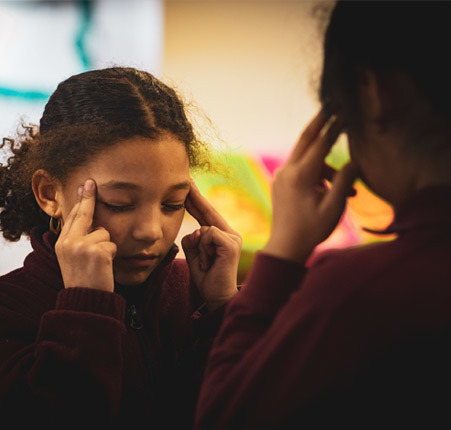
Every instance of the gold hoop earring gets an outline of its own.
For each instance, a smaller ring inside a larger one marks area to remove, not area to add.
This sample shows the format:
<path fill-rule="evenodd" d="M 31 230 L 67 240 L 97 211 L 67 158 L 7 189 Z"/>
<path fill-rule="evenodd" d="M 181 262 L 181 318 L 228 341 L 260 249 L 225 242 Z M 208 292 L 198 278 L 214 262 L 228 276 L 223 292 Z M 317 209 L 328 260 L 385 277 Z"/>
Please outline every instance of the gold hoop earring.
<path fill-rule="evenodd" d="M 57 235 L 60 233 L 62 225 L 61 218 L 56 218 L 55 218 L 52 216 L 51 215 L 49 223 L 49 227 L 50 231 L 56 235 Z M 55 227 L 54 220 L 56 219 L 57 221 L 57 223 Z"/>

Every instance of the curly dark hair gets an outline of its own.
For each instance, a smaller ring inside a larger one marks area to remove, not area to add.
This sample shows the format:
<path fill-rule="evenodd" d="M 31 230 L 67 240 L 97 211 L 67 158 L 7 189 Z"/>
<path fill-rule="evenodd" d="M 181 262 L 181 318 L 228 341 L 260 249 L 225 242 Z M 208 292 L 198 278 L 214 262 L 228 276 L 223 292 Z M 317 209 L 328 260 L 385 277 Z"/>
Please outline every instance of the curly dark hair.
<path fill-rule="evenodd" d="M 208 145 L 197 137 L 192 125 L 187 117 L 184 103 L 175 90 L 169 87 L 149 73 L 126 67 L 113 67 L 105 69 L 90 71 L 73 76 L 60 83 L 46 104 L 39 127 L 23 126 L 23 131 L 18 132 L 15 139 L 4 138 L 0 148 L 9 147 L 11 154 L 5 165 L 0 164 L 0 229 L 5 239 L 12 241 L 18 241 L 22 234 L 29 235 L 33 227 L 48 224 L 49 216 L 42 211 L 35 200 L 31 185 L 32 174 L 42 168 L 64 185 L 71 172 L 91 159 L 93 155 L 121 140 L 139 136 L 156 140 L 163 133 L 171 133 L 185 145 L 191 167 L 208 167 Z"/>

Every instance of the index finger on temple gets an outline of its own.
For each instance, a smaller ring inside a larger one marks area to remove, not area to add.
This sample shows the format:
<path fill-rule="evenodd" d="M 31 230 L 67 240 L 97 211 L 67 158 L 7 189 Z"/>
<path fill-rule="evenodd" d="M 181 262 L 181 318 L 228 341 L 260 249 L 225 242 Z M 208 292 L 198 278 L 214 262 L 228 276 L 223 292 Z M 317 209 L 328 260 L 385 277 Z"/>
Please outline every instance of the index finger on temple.
<path fill-rule="evenodd" d="M 342 130 L 342 125 L 340 120 L 334 119 L 330 125 L 330 126 L 320 138 L 315 145 L 310 146 L 306 151 L 302 159 L 299 163 L 302 164 L 303 173 L 308 176 L 311 176 L 314 181 L 317 174 L 324 173 L 329 174 L 329 178 L 325 179 L 330 179 L 331 168 L 325 168 L 325 164 L 324 160 L 333 145 L 336 141 Z"/>
<path fill-rule="evenodd" d="M 92 179 L 88 179 L 85 183 L 83 188 L 83 192 L 79 204 L 78 209 L 72 222 L 71 228 L 71 232 L 77 234 L 84 235 L 88 233 L 90 228 L 91 228 L 94 214 L 96 198 L 96 184 Z"/>
<path fill-rule="evenodd" d="M 188 212 L 198 221 L 201 226 L 215 226 L 224 231 L 233 232 L 233 230 L 221 215 L 216 210 L 211 204 L 200 192 L 192 179 L 191 182 L 191 189 L 185 204 Z"/>
<path fill-rule="evenodd" d="M 321 109 L 316 115 L 310 122 L 303 131 L 300 136 L 290 156 L 289 161 L 295 162 L 301 158 L 305 152 L 316 139 L 319 135 L 322 129 L 326 123 L 328 119 Z"/>
<path fill-rule="evenodd" d="M 73 222 L 76 216 L 83 192 L 84 186 L 82 185 L 78 187 L 77 194 L 77 200 L 66 218 L 63 223 L 60 235 L 60 237 L 67 235 L 71 228 Z"/>

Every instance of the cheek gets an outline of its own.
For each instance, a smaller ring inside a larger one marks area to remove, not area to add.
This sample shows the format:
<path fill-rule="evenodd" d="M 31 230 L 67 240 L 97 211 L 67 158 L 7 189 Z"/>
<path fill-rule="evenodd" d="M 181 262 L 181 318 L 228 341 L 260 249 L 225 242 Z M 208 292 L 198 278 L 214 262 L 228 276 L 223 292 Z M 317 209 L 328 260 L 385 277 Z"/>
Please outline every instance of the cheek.
<path fill-rule="evenodd" d="M 358 161 L 360 157 L 360 150 L 359 139 L 356 135 L 355 133 L 349 132 L 347 133 L 348 145 L 348 146 L 350 157 L 354 162 L 358 162 Z"/>
<path fill-rule="evenodd" d="M 166 238 L 168 241 L 173 242 L 177 236 L 180 230 L 184 217 L 184 215 L 185 211 L 180 211 L 180 213 L 173 214 L 175 215 L 173 216 L 168 218 L 166 222 L 165 233 Z"/>
<path fill-rule="evenodd" d="M 114 243 L 119 247 L 123 242 L 128 233 L 127 224 L 127 218 L 123 216 L 113 215 L 113 216 L 105 211 L 96 208 L 94 215 L 93 222 L 93 229 L 99 227 L 103 227 L 109 232 L 110 236 L 110 240 Z"/>

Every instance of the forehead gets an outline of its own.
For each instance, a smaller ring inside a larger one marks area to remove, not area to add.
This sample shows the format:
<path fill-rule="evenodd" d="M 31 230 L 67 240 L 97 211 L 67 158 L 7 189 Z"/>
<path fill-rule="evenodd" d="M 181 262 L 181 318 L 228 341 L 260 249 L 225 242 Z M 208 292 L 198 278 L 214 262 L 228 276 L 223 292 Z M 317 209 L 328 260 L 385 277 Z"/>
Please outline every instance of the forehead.
<path fill-rule="evenodd" d="M 165 135 L 159 139 L 152 139 L 137 137 L 121 141 L 102 151 L 95 156 L 85 165 L 75 170 L 69 182 L 77 186 L 88 178 L 94 179 L 99 187 L 108 183 L 117 182 L 135 184 L 139 188 L 147 190 L 151 188 L 163 189 L 178 183 L 189 180 L 189 161 L 184 144 L 177 139 L 169 135 Z"/>

